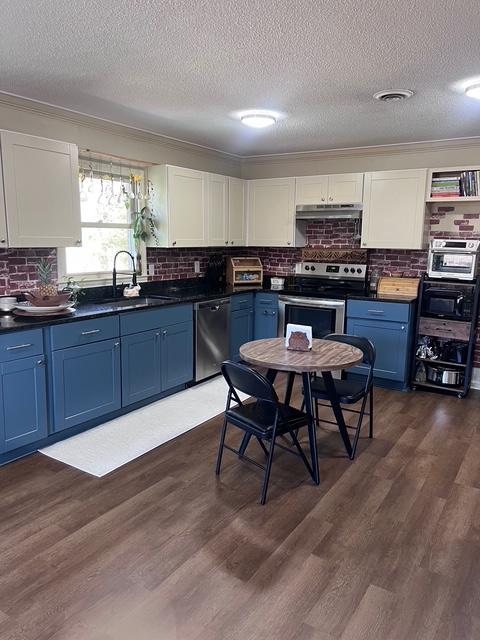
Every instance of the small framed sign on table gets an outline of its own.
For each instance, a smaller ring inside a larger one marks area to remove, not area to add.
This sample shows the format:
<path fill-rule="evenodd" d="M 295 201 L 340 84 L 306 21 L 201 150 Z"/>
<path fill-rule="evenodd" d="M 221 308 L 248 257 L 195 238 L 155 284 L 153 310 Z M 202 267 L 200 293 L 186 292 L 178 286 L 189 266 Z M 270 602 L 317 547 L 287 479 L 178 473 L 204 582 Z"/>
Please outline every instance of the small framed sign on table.
<path fill-rule="evenodd" d="M 286 333 L 285 344 L 287 349 L 295 351 L 310 351 L 312 348 L 312 327 L 310 326 L 288 323 L 286 329 Z"/>

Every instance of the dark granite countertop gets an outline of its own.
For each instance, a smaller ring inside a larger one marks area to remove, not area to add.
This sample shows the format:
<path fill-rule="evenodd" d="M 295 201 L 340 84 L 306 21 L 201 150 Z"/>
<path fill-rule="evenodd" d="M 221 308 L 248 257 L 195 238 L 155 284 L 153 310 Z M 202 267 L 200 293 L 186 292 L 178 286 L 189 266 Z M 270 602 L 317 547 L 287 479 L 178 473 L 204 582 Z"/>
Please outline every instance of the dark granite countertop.
<path fill-rule="evenodd" d="M 89 291 L 84 303 L 80 304 L 72 315 L 53 318 L 30 318 L 15 316 L 11 314 L 0 315 L 0 333 L 55 325 L 72 322 L 79 320 L 132 312 L 132 311 L 163 307 L 174 305 L 207 301 L 226 296 L 236 295 L 248 292 L 262 291 L 281 294 L 292 293 L 282 290 L 276 291 L 266 287 L 250 287 L 234 288 L 230 286 L 218 288 L 209 287 L 206 283 L 198 280 L 191 281 L 150 282 L 142 284 L 142 297 L 130 299 L 122 298 L 115 302 L 107 296 L 112 293 L 109 287 L 98 288 L 95 292 Z M 417 299 L 407 296 L 389 296 L 370 293 L 362 295 L 349 293 L 345 298 L 360 300 L 375 300 L 385 302 L 395 302 L 410 303 Z M 168 299 L 163 298 L 153 299 L 153 295 L 168 296 Z M 310 295 L 295 292 L 295 296 Z M 95 295 L 99 296 L 96 301 Z"/>
<path fill-rule="evenodd" d="M 204 285 L 196 286 L 183 286 L 163 283 L 146 283 L 142 288 L 142 296 L 130 299 L 121 297 L 115 301 L 110 298 L 96 301 L 92 300 L 78 305 L 74 313 L 69 316 L 33 318 L 11 314 L 0 314 L 0 333 L 68 323 L 84 319 L 94 318 L 116 314 L 122 314 L 134 311 L 170 306 L 174 305 L 207 301 L 223 297 L 255 291 L 262 291 L 261 287 L 244 287 L 240 289 L 231 287 L 209 288 Z M 168 299 L 150 297 L 155 295 L 168 296 Z"/>

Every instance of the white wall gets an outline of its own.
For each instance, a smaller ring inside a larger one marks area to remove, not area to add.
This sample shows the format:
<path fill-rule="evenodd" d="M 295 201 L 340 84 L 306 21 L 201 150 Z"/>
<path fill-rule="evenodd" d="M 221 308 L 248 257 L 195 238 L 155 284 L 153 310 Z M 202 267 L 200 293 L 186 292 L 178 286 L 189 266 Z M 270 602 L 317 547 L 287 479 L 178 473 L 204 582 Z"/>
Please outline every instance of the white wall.
<path fill-rule="evenodd" d="M 75 143 L 80 148 L 146 162 L 156 164 L 166 163 L 239 177 L 240 173 L 240 163 L 237 157 L 173 140 L 153 134 L 144 132 L 30 101 L 0 95 L 0 128 Z"/>

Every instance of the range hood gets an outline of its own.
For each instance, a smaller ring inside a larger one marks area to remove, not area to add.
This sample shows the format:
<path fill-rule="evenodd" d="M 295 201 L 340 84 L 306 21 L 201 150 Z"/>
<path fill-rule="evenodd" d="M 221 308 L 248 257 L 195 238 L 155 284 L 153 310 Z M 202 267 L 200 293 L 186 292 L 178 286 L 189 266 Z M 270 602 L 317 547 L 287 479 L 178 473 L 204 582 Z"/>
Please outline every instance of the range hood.
<path fill-rule="evenodd" d="M 342 203 L 338 204 L 320 204 L 298 205 L 296 207 L 296 220 L 302 220 L 335 219 L 360 219 L 363 207 L 363 203 Z"/>

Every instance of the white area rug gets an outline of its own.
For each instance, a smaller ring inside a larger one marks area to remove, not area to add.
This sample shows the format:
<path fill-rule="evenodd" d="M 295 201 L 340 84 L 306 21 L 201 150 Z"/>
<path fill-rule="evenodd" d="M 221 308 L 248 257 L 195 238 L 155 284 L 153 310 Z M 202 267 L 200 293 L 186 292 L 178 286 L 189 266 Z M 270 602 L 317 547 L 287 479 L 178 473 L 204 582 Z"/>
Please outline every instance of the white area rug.
<path fill-rule="evenodd" d="M 220 376 L 119 417 L 99 426 L 45 448 L 38 450 L 43 454 L 98 477 L 102 477 L 132 460 L 223 412 L 225 407 L 227 388 L 224 378 Z M 245 396 L 240 395 L 242 401 Z"/>

